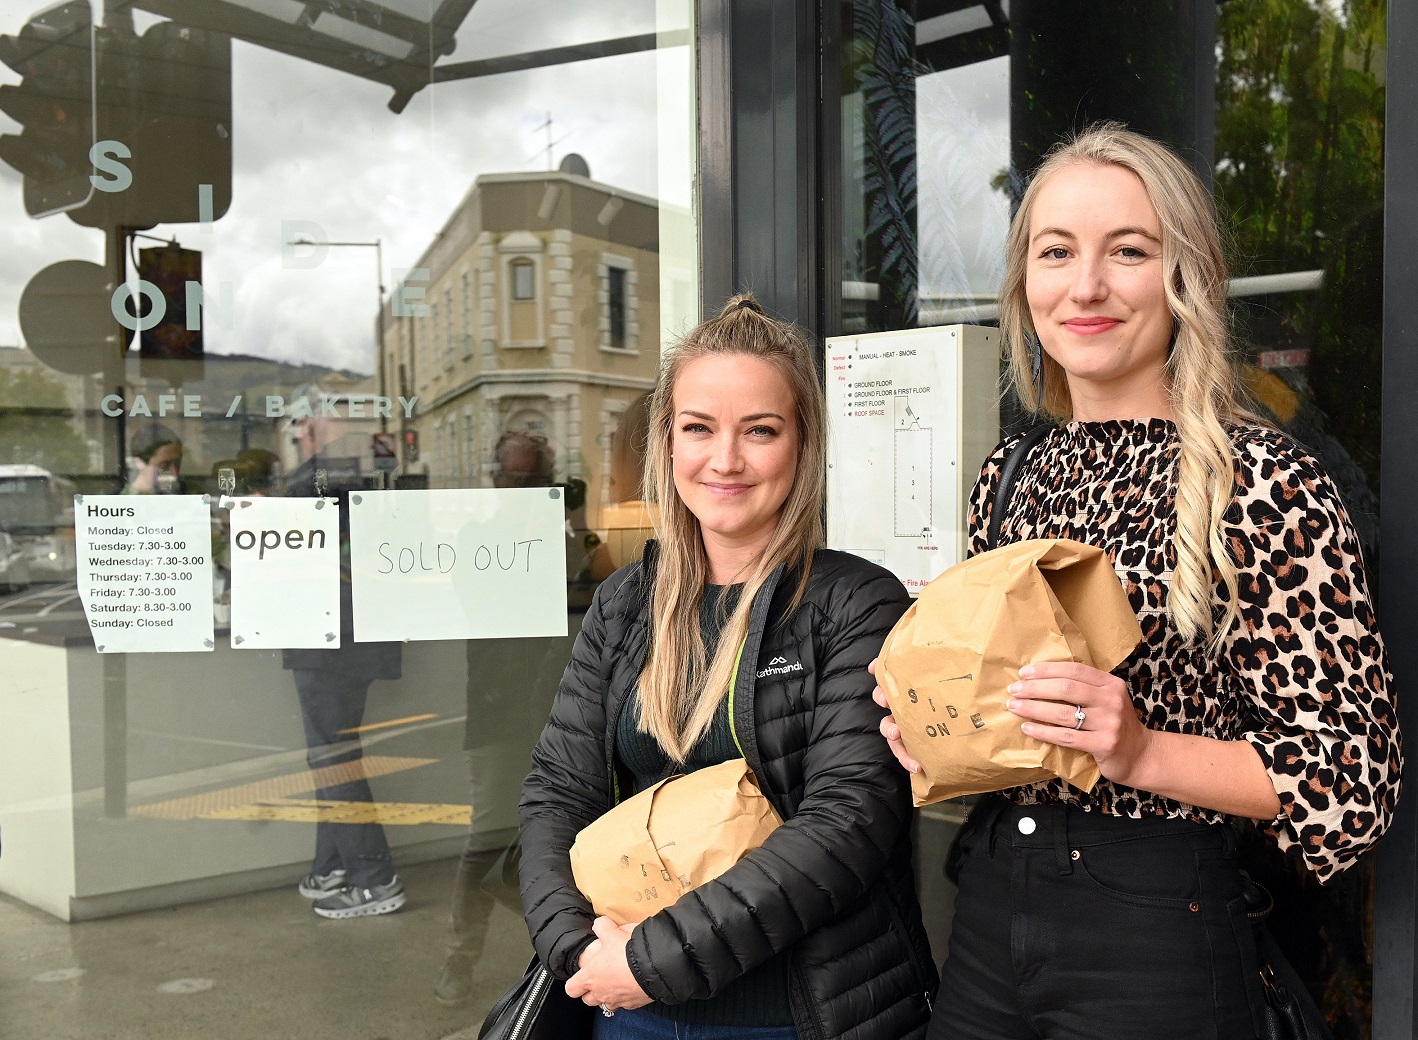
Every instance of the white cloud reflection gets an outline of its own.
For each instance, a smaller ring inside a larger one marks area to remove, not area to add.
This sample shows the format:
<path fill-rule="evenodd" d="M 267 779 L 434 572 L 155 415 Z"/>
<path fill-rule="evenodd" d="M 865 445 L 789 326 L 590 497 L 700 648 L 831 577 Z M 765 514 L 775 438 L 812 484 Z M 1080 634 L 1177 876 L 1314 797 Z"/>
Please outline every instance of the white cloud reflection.
<path fill-rule="evenodd" d="M 1010 216 L 1008 196 L 990 186 L 993 178 L 1008 167 L 1010 159 L 1008 57 L 999 58 L 918 78 L 917 83 L 918 210 L 921 295 L 950 305 L 951 299 L 997 292 L 1003 276 L 1004 248 Z"/>
<path fill-rule="evenodd" d="M 238 40 L 233 49 L 233 203 L 207 235 L 196 224 L 156 228 L 148 233 L 203 250 L 203 281 L 216 296 L 223 282 L 235 287 L 236 319 L 231 329 L 208 325 L 207 351 L 253 355 L 371 372 L 374 364 L 375 251 L 332 248 L 316 270 L 289 270 L 281 267 L 281 221 L 315 221 L 335 240 L 383 240 L 387 287 L 391 270 L 412 266 L 480 174 L 546 168 L 545 135 L 536 129 L 552 113 L 556 162 L 569 150 L 585 156 L 595 180 L 687 207 L 691 191 L 688 156 L 667 165 L 667 183 L 660 183 L 656 130 L 657 55 L 645 52 L 436 85 L 423 89 L 400 115 L 388 111 L 390 88 Z M 569 4 L 556 0 L 478 0 L 459 34 L 457 51 L 441 61 L 457 62 L 655 31 L 656 0 L 602 0 Z M 20 176 L 0 163 L 0 221 L 7 247 L 0 254 L 0 344 L 20 343 L 16 305 L 25 284 L 40 268 L 63 259 L 103 260 L 103 236 L 60 215 L 35 221 L 24 213 Z M 14 33 L 39 4 L 38 0 L 0 0 L 0 32 Z M 659 60 L 684 60 L 688 82 L 688 48 L 659 55 Z M 0 132 L 15 129 L 0 115 Z M 417 9 L 428 0 L 405 0 Z M 687 96 L 665 102 L 687 105 Z"/>

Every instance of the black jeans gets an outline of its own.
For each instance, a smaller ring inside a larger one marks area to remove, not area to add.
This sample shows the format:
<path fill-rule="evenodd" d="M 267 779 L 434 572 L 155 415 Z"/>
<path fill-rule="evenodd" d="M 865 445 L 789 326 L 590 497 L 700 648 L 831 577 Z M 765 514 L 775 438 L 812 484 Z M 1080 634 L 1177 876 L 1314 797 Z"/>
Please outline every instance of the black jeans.
<path fill-rule="evenodd" d="M 307 760 L 311 770 L 345 766 L 337 780 L 317 789 L 316 798 L 321 801 L 350 802 L 374 802 L 373 795 L 362 770 L 362 746 L 356 728 L 362 724 L 368 689 L 373 680 L 340 672 L 296 669 L 292 672 L 301 707 L 308 749 Z M 311 871 L 324 875 L 341 868 L 347 872 L 346 883 L 356 887 L 371 887 L 388 883 L 393 877 L 392 858 L 382 826 L 377 823 L 336 823 L 321 819 L 317 822 L 316 849 Z"/>
<path fill-rule="evenodd" d="M 1133 820 L 1086 812 L 1062 805 L 1016 807 L 996 797 L 977 805 L 963 831 L 954 924 L 928 1040 L 1255 1040 L 1262 999 L 1254 941 L 1244 907 L 1232 828 L 1160 819 Z"/>

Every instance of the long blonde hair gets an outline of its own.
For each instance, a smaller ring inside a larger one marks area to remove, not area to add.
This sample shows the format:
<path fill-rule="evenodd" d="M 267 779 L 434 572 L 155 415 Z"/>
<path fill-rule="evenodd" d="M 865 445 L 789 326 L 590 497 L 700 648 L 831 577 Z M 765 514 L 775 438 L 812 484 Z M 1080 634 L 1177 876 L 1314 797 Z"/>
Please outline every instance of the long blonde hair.
<path fill-rule="evenodd" d="M 644 486 L 659 507 L 656 522 L 659 556 L 650 597 L 652 644 L 639 684 L 640 730 L 650 733 L 673 760 L 680 764 L 708 729 L 734 678 L 735 664 L 746 633 L 755 596 L 776 567 L 782 562 L 798 568 L 799 580 L 789 610 L 796 608 L 805 592 L 814 551 L 823 544 L 822 510 L 826 451 L 825 408 L 811 352 L 804 335 L 792 325 L 767 316 L 750 293 L 732 297 L 719 315 L 696 326 L 664 356 L 659 381 L 651 400 Z M 744 579 L 742 594 L 724 625 L 713 660 L 708 660 L 700 625 L 700 607 L 709 570 L 699 522 L 676 492 L 671 459 L 675 381 L 688 363 L 708 355 L 741 355 L 761 359 L 780 371 L 793 392 L 800 449 L 794 481 L 769 542 Z"/>
<path fill-rule="evenodd" d="M 1222 521 L 1234 495 L 1234 454 L 1227 426 L 1253 421 L 1232 364 L 1227 303 L 1228 269 L 1212 197 L 1195 173 L 1170 149 L 1117 123 L 1098 124 L 1052 149 L 1025 191 L 1009 232 L 1005 275 L 1000 294 L 1000 328 L 1014 389 L 1026 407 L 1066 422 L 1073 413 L 1065 371 L 1043 351 L 1043 393 L 1036 395 L 1030 340 L 1036 333 L 1025 293 L 1032 208 L 1042 185 L 1054 172 L 1078 164 L 1121 167 L 1135 174 L 1160 218 L 1165 292 L 1176 330 L 1165 368 L 1179 440 L 1175 541 L 1176 559 L 1167 605 L 1173 622 L 1185 640 L 1206 639 L 1214 656 L 1238 613 L 1238 571 L 1222 536 Z M 1213 587 L 1218 578 L 1228 591 L 1223 623 L 1216 626 L 1212 611 Z"/>

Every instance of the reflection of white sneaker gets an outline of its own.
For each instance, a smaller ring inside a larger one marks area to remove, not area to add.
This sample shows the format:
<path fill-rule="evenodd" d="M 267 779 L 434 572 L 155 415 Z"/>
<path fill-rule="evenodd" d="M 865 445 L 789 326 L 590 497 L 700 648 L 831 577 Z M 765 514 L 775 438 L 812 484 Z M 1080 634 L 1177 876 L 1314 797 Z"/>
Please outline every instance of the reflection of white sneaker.
<path fill-rule="evenodd" d="M 368 888 L 350 886 L 313 904 L 313 911 L 324 918 L 343 919 L 392 913 L 404 905 L 407 898 L 401 881 L 396 874 L 388 883 Z"/>
<path fill-rule="evenodd" d="M 303 877 L 298 884 L 298 891 L 300 895 L 308 899 L 321 899 L 339 892 L 346 884 L 346 872 L 342 869 L 337 869 L 327 874 L 320 874 L 310 873 Z"/>

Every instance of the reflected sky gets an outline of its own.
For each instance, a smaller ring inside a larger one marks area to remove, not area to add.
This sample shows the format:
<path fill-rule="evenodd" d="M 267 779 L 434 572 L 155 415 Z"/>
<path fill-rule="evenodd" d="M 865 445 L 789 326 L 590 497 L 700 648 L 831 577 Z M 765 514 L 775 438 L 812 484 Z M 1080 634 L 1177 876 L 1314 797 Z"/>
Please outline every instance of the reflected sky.
<path fill-rule="evenodd" d="M 996 292 L 1003 277 L 1005 239 L 1010 217 L 1008 196 L 990 183 L 1009 163 L 1009 58 L 995 59 L 917 78 L 918 239 L 920 252 L 920 293 L 925 298 Z"/>
<path fill-rule="evenodd" d="M 222 283 L 232 283 L 236 314 L 230 328 L 209 325 L 205 349 L 214 354 L 238 353 L 366 372 L 374 370 L 375 264 L 373 250 L 331 249 L 319 269 L 292 270 L 281 267 L 281 220 L 306 220 L 322 224 L 332 240 L 383 240 L 386 269 L 410 269 L 480 174 L 547 169 L 546 133 L 538 128 L 552 114 L 555 163 L 572 150 L 586 157 L 594 179 L 638 194 L 689 206 L 690 176 L 687 140 L 656 143 L 657 100 L 689 112 L 688 47 L 679 47 L 436 85 L 420 92 L 400 115 L 389 111 L 390 88 L 239 40 L 233 47 L 234 173 L 232 206 L 207 234 L 197 225 L 160 226 L 147 232 L 203 251 L 203 283 L 219 297 Z M 571 5 L 550 0 L 478 0 L 458 36 L 458 48 L 441 62 L 457 62 L 655 31 L 656 0 L 595 0 Z M 16 307 L 26 281 L 42 267 L 65 258 L 103 262 L 103 235 L 58 215 L 37 221 L 24 214 L 19 173 L 0 163 L 0 225 L 9 248 L 0 252 L 0 346 L 21 343 Z M 0 32 L 13 33 L 42 5 L 39 0 L 0 0 Z M 659 6 L 664 29 L 686 24 L 681 3 L 662 0 Z M 0 133 L 19 129 L 0 114 Z M 0 77 L 14 83 L 17 74 L 0 66 Z M 140 33 L 156 19 L 139 14 Z M 428 0 L 407 0 L 417 10 Z"/>

